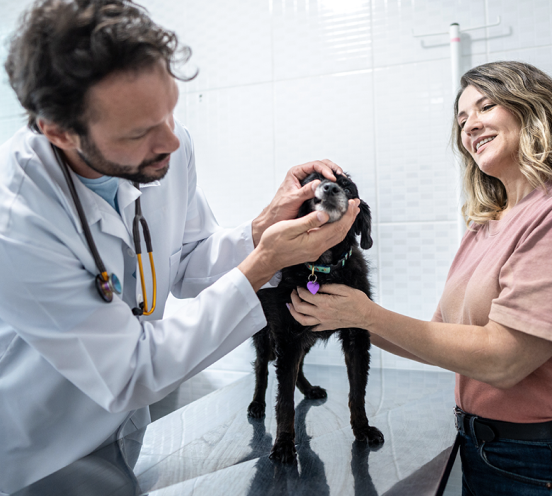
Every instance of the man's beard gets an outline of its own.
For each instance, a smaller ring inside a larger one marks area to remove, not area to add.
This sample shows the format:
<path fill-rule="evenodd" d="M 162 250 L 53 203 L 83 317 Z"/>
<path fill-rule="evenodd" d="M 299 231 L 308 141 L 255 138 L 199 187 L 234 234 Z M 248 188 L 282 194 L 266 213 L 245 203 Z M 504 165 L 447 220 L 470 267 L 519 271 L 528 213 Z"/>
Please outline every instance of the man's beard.
<path fill-rule="evenodd" d="M 147 166 L 160 162 L 168 157 L 168 153 L 158 155 L 152 159 L 143 161 L 138 167 L 136 172 L 136 166 L 124 165 L 109 161 L 103 155 L 92 140 L 86 135 L 81 135 L 81 150 L 77 150 L 78 155 L 85 164 L 96 172 L 104 175 L 123 178 L 135 182 L 143 184 L 149 183 L 163 178 L 168 171 L 169 167 L 168 165 L 162 169 L 156 170 L 152 175 L 145 172 Z"/>

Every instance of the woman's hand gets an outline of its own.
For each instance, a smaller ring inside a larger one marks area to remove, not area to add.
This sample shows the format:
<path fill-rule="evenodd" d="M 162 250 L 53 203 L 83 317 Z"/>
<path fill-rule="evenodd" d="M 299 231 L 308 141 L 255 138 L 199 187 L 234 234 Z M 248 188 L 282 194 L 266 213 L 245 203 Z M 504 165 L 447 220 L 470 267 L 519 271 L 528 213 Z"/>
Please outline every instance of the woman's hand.
<path fill-rule="evenodd" d="M 313 295 L 305 288 L 297 288 L 291 295 L 292 304 L 288 307 L 293 317 L 301 324 L 305 326 L 314 326 L 313 331 L 333 330 L 340 328 L 357 328 L 368 329 L 370 310 L 374 304 L 364 292 L 343 285 L 329 284 L 322 286 L 317 294 Z"/>

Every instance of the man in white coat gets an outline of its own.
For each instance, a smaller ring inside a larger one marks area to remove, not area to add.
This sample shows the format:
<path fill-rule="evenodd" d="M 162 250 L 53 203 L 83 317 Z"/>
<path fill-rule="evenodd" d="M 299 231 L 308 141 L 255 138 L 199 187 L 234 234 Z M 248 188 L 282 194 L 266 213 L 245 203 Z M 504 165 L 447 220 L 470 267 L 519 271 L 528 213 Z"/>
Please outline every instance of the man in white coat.
<path fill-rule="evenodd" d="M 345 236 L 359 210 L 355 201 L 342 221 L 323 226 L 328 216 L 316 213 L 295 220 L 300 203 L 314 195 L 312 185 L 301 189 L 299 181 L 315 169 L 329 178 L 340 168 L 328 161 L 316 161 L 292 168 L 269 206 L 253 221 L 230 231 L 219 228 L 201 191 L 197 188 L 193 145 L 189 133 L 172 118 L 178 95 L 173 68 L 177 45 L 175 35 L 155 25 L 143 10 L 126 0 L 46 0 L 34 5 L 11 41 L 6 67 L 12 86 L 29 117 L 29 127 L 18 131 L 0 150 L 0 491 L 9 494 L 148 424 L 149 406 L 250 337 L 266 324 L 256 293 L 282 267 L 312 260 Z M 157 306 L 151 315 L 139 315 L 152 304 L 153 278 L 147 269 L 142 287 L 132 233 L 137 198 L 151 234 L 156 275 Z M 100 269 L 84 233 L 87 224 L 107 273 L 117 275 L 122 290 L 109 304 L 101 298 L 94 281 Z M 188 299 L 178 314 L 162 320 L 168 293 Z M 81 216 L 68 187 L 72 181 L 85 217 Z M 62 172 L 66 165 L 69 179 Z"/>

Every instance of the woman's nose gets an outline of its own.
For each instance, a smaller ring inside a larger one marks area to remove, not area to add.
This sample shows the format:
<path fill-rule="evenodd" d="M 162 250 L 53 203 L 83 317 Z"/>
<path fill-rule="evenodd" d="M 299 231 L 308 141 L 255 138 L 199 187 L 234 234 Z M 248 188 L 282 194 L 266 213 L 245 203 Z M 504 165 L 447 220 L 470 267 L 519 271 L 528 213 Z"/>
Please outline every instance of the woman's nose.
<path fill-rule="evenodd" d="M 476 114 L 471 114 L 464 123 L 463 130 L 466 134 L 469 134 L 476 130 L 480 129 L 481 125 L 481 123 L 479 119 Z"/>

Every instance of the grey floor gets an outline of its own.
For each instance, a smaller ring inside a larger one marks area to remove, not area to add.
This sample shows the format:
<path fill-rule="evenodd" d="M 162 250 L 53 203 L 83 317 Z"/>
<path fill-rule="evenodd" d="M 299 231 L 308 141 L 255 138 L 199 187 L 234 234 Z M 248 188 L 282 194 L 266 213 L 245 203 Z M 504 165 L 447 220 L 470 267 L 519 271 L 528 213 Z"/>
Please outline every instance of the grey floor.
<path fill-rule="evenodd" d="M 158 403 L 153 404 L 150 408 L 153 421 L 163 417 L 184 406 L 195 401 L 204 396 L 232 383 L 246 375 L 246 372 L 237 372 L 217 370 L 205 370 L 184 383 L 176 390 Z M 462 485 L 461 480 L 462 476 L 460 458 L 458 454 L 454 463 L 444 494 L 444 496 L 461 496 L 462 492 Z"/>

